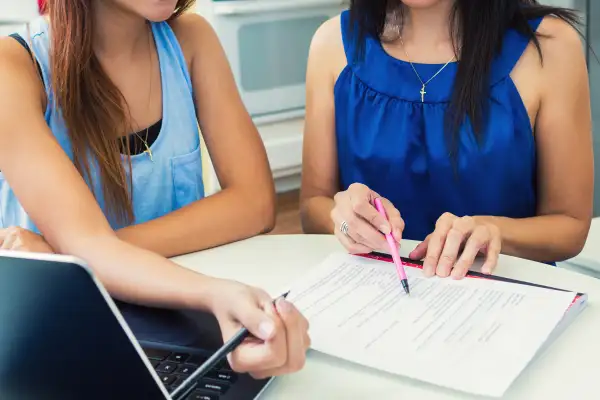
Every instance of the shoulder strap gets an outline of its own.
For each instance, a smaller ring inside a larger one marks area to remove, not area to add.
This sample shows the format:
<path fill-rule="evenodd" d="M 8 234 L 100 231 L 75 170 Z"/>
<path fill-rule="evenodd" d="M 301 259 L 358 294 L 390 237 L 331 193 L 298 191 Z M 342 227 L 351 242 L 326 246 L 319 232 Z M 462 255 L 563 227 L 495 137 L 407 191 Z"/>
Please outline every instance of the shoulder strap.
<path fill-rule="evenodd" d="M 9 36 L 17 41 L 29 54 L 32 59 L 35 63 L 38 71 L 38 73 L 43 83 L 43 76 L 41 67 L 39 63 L 35 57 L 31 48 L 27 42 L 21 35 L 17 33 L 14 33 L 9 35 Z"/>
<path fill-rule="evenodd" d="M 178 39 L 169 22 L 164 21 L 162 22 L 152 22 L 151 25 L 157 47 L 157 51 L 159 54 L 160 62 L 162 71 L 164 67 L 163 63 L 168 61 L 170 63 L 174 62 L 174 66 L 181 72 L 181 75 L 185 80 L 190 94 L 194 95 L 193 91 L 193 87 L 191 79 L 191 73 L 188 69 L 187 62 L 185 58 L 183 50 Z"/>
<path fill-rule="evenodd" d="M 501 52 L 496 58 L 492 66 L 491 79 L 492 83 L 497 82 L 510 75 L 510 74 L 522 56 L 530 42 L 530 38 L 514 29 L 510 29 L 506 33 L 503 40 Z M 536 32 L 544 17 L 539 17 L 528 21 L 532 32 Z"/>

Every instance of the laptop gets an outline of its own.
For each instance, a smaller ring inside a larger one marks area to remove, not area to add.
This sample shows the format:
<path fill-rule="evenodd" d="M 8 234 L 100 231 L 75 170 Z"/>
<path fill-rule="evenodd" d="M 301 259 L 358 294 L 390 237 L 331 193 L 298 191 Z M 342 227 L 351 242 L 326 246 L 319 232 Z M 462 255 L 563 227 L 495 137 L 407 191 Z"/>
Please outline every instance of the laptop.
<path fill-rule="evenodd" d="M 171 398 L 169 394 L 223 343 L 216 320 L 208 314 L 153 309 L 114 301 L 85 264 L 73 257 L 0 251 L 0 400 L 86 400 L 127 399 L 162 400 Z M 236 374 L 225 361 L 199 380 L 199 385 L 185 400 L 234 400 L 256 399 L 272 380 L 255 380 L 246 374 Z"/>

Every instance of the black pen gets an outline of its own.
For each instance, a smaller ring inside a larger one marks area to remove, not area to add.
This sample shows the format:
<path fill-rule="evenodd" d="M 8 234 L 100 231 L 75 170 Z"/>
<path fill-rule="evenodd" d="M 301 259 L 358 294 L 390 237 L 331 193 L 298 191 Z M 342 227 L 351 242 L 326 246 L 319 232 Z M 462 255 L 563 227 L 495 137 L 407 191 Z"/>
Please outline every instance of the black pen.
<path fill-rule="evenodd" d="M 246 327 L 243 327 L 206 361 L 179 386 L 170 394 L 172 399 L 176 399 L 176 396 L 181 396 L 178 398 L 183 399 L 198 386 L 198 379 L 202 377 L 226 358 L 228 354 L 232 352 L 248 338 L 251 334 Z M 277 299 L 272 302 L 275 303 L 280 297 L 284 299 L 288 296 L 289 292 L 282 295 Z"/>

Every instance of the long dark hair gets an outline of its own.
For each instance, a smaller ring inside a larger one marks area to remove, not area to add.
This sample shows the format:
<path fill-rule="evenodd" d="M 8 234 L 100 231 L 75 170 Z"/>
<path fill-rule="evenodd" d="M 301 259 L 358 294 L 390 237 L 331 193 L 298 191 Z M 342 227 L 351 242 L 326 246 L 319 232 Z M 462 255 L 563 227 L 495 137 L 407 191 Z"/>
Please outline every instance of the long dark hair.
<path fill-rule="evenodd" d="M 97 162 L 99 176 L 109 213 L 116 221 L 129 223 L 133 221 L 133 208 L 131 202 L 131 195 L 128 185 L 131 185 L 131 173 L 128 180 L 126 171 L 121 161 L 121 156 L 117 138 L 129 133 L 128 109 L 122 94 L 106 74 L 95 55 L 92 44 L 92 0 L 49 0 L 44 5 L 41 12 L 47 12 L 50 18 L 51 34 L 51 56 L 52 86 L 55 96 L 55 100 L 63 115 L 72 145 L 74 163 L 83 177 L 92 181 L 90 170 L 91 162 Z M 176 18 L 191 7 L 195 0 L 178 0 L 172 19 Z"/>
<path fill-rule="evenodd" d="M 504 34 L 509 29 L 514 29 L 529 38 L 535 45 L 542 62 L 543 58 L 537 35 L 528 23 L 531 19 L 552 15 L 561 19 L 577 29 L 579 22 L 579 16 L 574 10 L 541 5 L 534 0 L 455 0 L 450 19 L 451 37 L 461 42 L 453 44 L 459 60 L 452 95 L 446 116 L 447 133 L 451 143 L 451 154 L 456 154 L 459 128 L 468 116 L 477 139 L 481 138 L 481 129 L 485 122 L 487 101 L 485 101 L 489 85 L 489 75 L 492 61 L 501 49 Z M 356 30 L 357 44 L 356 54 L 361 55 L 364 50 L 364 40 L 368 35 L 384 40 L 384 34 L 391 20 L 401 25 L 404 7 L 400 0 L 351 0 L 350 12 L 351 27 Z"/>

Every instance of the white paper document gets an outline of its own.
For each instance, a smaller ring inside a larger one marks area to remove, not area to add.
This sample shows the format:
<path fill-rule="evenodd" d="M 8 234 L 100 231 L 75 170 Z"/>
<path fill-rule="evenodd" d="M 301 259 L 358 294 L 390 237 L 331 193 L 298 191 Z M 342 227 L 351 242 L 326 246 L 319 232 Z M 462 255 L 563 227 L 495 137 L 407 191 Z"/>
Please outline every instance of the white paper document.
<path fill-rule="evenodd" d="M 481 395 L 500 397 L 536 354 L 563 317 L 575 297 L 574 293 L 564 292 L 485 279 L 467 278 L 462 280 L 423 277 L 421 269 L 406 267 L 411 291 L 410 297 L 404 293 L 393 264 L 345 254 L 333 254 L 293 287 L 288 297 L 304 314 L 310 322 L 310 336 L 315 350 L 370 367 L 450 388 Z"/>

